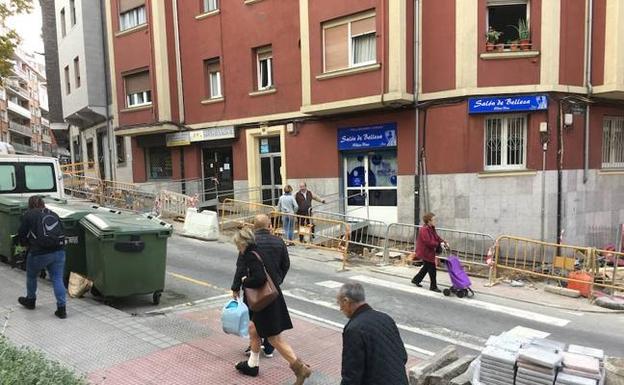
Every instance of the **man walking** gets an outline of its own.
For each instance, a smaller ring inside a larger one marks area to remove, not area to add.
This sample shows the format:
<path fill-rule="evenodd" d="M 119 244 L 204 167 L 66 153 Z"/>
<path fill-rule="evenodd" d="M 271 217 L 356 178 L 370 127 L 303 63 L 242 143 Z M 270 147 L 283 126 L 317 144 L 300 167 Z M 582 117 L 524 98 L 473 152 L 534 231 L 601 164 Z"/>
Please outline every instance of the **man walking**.
<path fill-rule="evenodd" d="M 326 201 L 319 197 L 312 192 L 307 189 L 307 184 L 303 181 L 299 186 L 300 190 L 296 193 L 295 198 L 298 206 L 297 215 L 304 216 L 304 218 L 300 217 L 299 218 L 298 224 L 300 228 L 299 231 L 299 238 L 300 242 L 303 242 L 304 236 L 301 231 L 301 227 L 307 226 L 311 226 L 310 233 L 311 237 L 313 233 L 313 225 L 310 218 L 312 215 L 311 209 L 313 200 L 324 204 Z"/>
<path fill-rule="evenodd" d="M 282 284 L 290 267 L 290 262 L 287 247 L 283 240 L 279 237 L 272 235 L 270 230 L 271 226 L 271 221 L 268 216 L 264 214 L 259 214 L 254 219 L 254 232 L 257 248 L 264 257 L 264 263 L 271 266 L 280 276 L 278 282 L 274 282 L 277 286 Z M 240 255 L 237 261 L 237 270 L 231 287 L 233 298 L 239 297 L 242 277 L 247 274 L 243 267 L 244 264 Z M 263 353 L 265 357 L 272 357 L 274 349 L 268 340 L 263 340 Z M 251 354 L 250 347 L 244 353 Z"/>
<path fill-rule="evenodd" d="M 340 289 L 337 296 L 337 301 L 343 314 L 350 319 L 343 332 L 342 375 L 341 385 L 408 385 L 408 379 L 406 373 L 407 354 L 394 320 L 386 314 L 372 309 L 366 302 L 364 288 L 358 283 L 346 283 Z"/>
<path fill-rule="evenodd" d="M 31 310 L 35 309 L 38 274 L 44 269 L 48 270 L 53 286 L 57 304 L 56 316 L 62 319 L 66 318 L 66 294 L 63 279 L 65 264 L 65 254 L 64 247 L 65 239 L 62 225 L 58 216 L 53 212 L 45 207 L 43 199 L 39 196 L 33 196 L 29 198 L 28 205 L 29 210 L 24 214 L 18 233 L 20 243 L 29 247 L 26 266 L 27 282 L 27 297 L 19 297 L 18 302 L 26 308 Z"/>

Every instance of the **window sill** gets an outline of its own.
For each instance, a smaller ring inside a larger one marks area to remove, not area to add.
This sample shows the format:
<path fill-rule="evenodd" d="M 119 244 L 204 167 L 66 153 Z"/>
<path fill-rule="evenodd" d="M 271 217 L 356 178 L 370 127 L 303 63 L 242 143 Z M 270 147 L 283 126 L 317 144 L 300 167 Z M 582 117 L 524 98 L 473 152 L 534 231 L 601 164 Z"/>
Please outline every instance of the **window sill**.
<path fill-rule="evenodd" d="M 540 55 L 540 51 L 531 50 L 529 51 L 515 51 L 493 52 L 481 53 L 480 58 L 484 60 L 493 60 L 506 59 L 527 58 L 536 57 Z"/>
<path fill-rule="evenodd" d="M 217 98 L 211 98 L 202 100 L 201 103 L 203 105 L 213 104 L 218 103 L 224 102 L 225 98 L 224 97 L 221 97 Z"/>
<path fill-rule="evenodd" d="M 520 170 L 499 170 L 485 171 L 478 173 L 478 178 L 504 177 L 528 176 L 533 176 L 537 175 L 537 171 L 533 170 L 522 169 Z"/>
<path fill-rule="evenodd" d="M 146 23 L 139 25 L 122 31 L 116 32 L 115 36 L 118 37 L 125 36 L 144 29 L 147 29 L 148 24 Z"/>
<path fill-rule="evenodd" d="M 196 20 L 202 20 L 212 16 L 219 15 L 220 13 L 220 9 L 217 9 L 212 11 L 206 12 L 196 16 L 195 17 Z"/>
<path fill-rule="evenodd" d="M 603 168 L 599 170 L 598 171 L 599 175 L 624 175 L 624 168 Z"/>
<path fill-rule="evenodd" d="M 251 92 L 248 95 L 252 97 L 265 95 L 272 94 L 276 93 L 276 88 L 269 88 L 271 89 L 262 90 Z"/>
<path fill-rule="evenodd" d="M 245 0 L 244 3 L 246 5 L 248 5 L 256 3 L 261 1 L 263 0 Z"/>
<path fill-rule="evenodd" d="M 347 76 L 354 74 L 368 72 L 377 70 L 381 67 L 380 63 L 371 64 L 363 66 L 347 68 L 324 73 L 315 77 L 318 80 L 322 80 L 334 78 L 336 77 Z"/>
<path fill-rule="evenodd" d="M 134 107 L 129 107 L 121 110 L 119 111 L 123 113 L 128 112 L 133 112 L 151 109 L 152 108 L 152 104 L 147 105 Z"/>

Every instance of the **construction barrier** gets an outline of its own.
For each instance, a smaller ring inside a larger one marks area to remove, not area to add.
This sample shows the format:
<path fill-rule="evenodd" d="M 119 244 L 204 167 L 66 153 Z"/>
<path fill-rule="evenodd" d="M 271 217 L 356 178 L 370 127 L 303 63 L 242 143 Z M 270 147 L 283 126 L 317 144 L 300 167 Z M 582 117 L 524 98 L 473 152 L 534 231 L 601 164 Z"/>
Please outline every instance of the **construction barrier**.
<path fill-rule="evenodd" d="M 611 292 L 615 291 L 624 292 L 624 253 L 611 250 L 594 249 L 594 254 L 595 262 L 593 268 L 592 274 L 594 278 L 594 287 L 603 290 L 601 291 Z"/>
<path fill-rule="evenodd" d="M 198 195 L 190 196 L 166 190 L 161 190 L 156 196 L 154 208 L 154 212 L 160 217 L 169 218 L 185 218 L 188 208 L 197 208 L 199 200 Z"/>
<path fill-rule="evenodd" d="M 262 214 L 271 215 L 275 210 L 273 206 L 237 200 L 228 198 L 221 203 L 219 209 L 219 221 L 221 230 L 226 230 L 231 228 L 235 228 L 243 226 L 252 226 L 255 215 Z"/>
<path fill-rule="evenodd" d="M 338 213 L 334 213 L 326 211 L 314 210 L 311 221 L 314 223 L 319 219 L 330 220 L 347 223 L 350 227 L 349 248 L 349 252 L 361 254 L 368 252 L 377 253 L 381 253 L 385 244 L 384 239 L 387 229 L 387 224 L 381 221 L 372 220 Z M 366 251 L 363 249 L 369 249 Z"/>

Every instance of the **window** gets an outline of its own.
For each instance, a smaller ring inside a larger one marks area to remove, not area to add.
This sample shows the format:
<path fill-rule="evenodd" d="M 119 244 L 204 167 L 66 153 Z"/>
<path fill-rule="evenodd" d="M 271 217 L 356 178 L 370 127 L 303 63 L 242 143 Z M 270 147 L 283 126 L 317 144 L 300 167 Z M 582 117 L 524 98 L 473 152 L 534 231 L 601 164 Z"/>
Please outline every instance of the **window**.
<path fill-rule="evenodd" d="M 87 156 L 88 168 L 93 170 L 95 161 L 94 154 L 94 149 L 93 140 L 91 139 L 87 141 Z"/>
<path fill-rule="evenodd" d="M 148 162 L 147 161 L 148 169 L 148 177 L 151 179 L 170 179 L 172 176 L 172 162 L 170 150 L 166 147 L 152 147 L 147 150 Z"/>
<path fill-rule="evenodd" d="M 65 37 L 66 35 L 66 25 L 65 14 L 65 10 L 63 7 L 60 12 L 60 20 L 62 37 Z"/>
<path fill-rule="evenodd" d="M 74 58 L 74 62 L 75 82 L 75 86 L 76 88 L 80 88 L 81 84 L 80 69 L 79 57 L 75 57 L 77 58 Z"/>
<path fill-rule="evenodd" d="M 119 12 L 120 12 L 120 31 L 122 31 L 136 27 L 144 24 L 147 22 L 146 13 L 146 9 L 144 0 L 121 0 Z"/>
<path fill-rule="evenodd" d="M 604 119 L 603 128 L 602 155 L 602 168 L 624 168 L 624 117 L 613 117 Z"/>
<path fill-rule="evenodd" d="M 54 170 L 52 164 L 42 164 L 40 165 L 34 164 L 24 166 L 26 189 L 30 191 L 46 191 L 55 190 Z"/>
<path fill-rule="evenodd" d="M 347 68 L 361 66 L 376 63 L 376 20 L 375 15 L 370 13 L 350 18 L 346 21 L 341 21 L 326 23 L 323 27 L 324 65 L 324 72 L 332 71 Z"/>
<path fill-rule="evenodd" d="M 71 24 L 72 26 L 76 24 L 76 13 L 75 4 L 75 0 L 70 0 L 70 18 Z"/>
<path fill-rule="evenodd" d="M 509 44 L 524 38 L 528 40 L 529 29 L 528 25 L 528 21 L 529 0 L 488 0 L 487 15 L 487 30 L 491 27 L 496 31 L 503 32 L 497 43 L 505 43 Z M 524 31 L 523 37 L 519 35 Z"/>
<path fill-rule="evenodd" d="M 273 58 L 271 45 L 267 47 L 261 48 L 256 49 L 257 65 L 257 79 L 258 83 L 257 86 L 258 90 L 264 90 L 272 88 L 274 84 L 273 79 Z"/>
<path fill-rule="evenodd" d="M 123 136 L 116 136 L 116 145 L 117 163 L 120 164 L 124 164 L 126 161 L 126 152 L 125 141 Z"/>
<path fill-rule="evenodd" d="M 137 73 L 130 75 L 126 75 L 124 78 L 126 94 L 126 103 L 128 108 L 135 107 L 146 106 L 152 104 L 151 85 L 150 79 L 148 70 L 143 72 Z"/>
<path fill-rule="evenodd" d="M 215 11 L 218 9 L 218 0 L 202 0 L 203 4 L 203 8 L 202 9 L 204 13 Z"/>
<path fill-rule="evenodd" d="M 10 192 L 15 190 L 17 186 L 16 185 L 16 174 L 14 165 L 2 164 L 0 167 L 0 192 Z"/>
<path fill-rule="evenodd" d="M 66 93 L 68 96 L 71 92 L 70 75 L 70 73 L 69 66 L 66 66 L 64 69 L 65 82 L 66 86 Z"/>
<path fill-rule="evenodd" d="M 511 115 L 507 116 L 500 116 L 490 117 L 485 120 L 485 170 L 508 169 L 524 169 L 526 165 L 526 116 Z"/>
<path fill-rule="evenodd" d="M 206 94 L 207 98 L 214 99 L 223 97 L 222 93 L 221 82 L 221 78 L 220 63 L 219 59 L 204 60 L 205 75 L 206 83 Z"/>

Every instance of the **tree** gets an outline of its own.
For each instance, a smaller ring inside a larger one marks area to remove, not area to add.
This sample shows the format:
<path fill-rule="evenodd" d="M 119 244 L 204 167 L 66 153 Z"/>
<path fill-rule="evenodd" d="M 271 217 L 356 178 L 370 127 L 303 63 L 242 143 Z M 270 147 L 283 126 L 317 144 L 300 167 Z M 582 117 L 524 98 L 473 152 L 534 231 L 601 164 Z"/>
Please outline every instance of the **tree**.
<path fill-rule="evenodd" d="M 0 83 L 2 83 L 4 79 L 10 75 L 10 72 L 13 65 L 11 61 L 15 50 L 20 41 L 19 35 L 14 30 L 7 27 L 6 22 L 9 17 L 19 14 L 31 12 L 33 7 L 32 0 L 0 0 Z"/>

